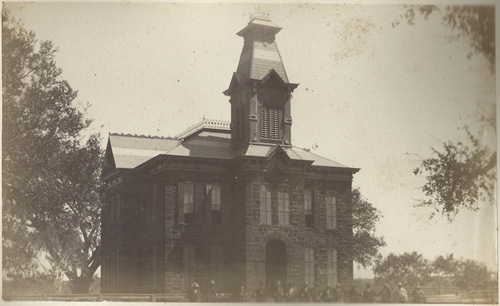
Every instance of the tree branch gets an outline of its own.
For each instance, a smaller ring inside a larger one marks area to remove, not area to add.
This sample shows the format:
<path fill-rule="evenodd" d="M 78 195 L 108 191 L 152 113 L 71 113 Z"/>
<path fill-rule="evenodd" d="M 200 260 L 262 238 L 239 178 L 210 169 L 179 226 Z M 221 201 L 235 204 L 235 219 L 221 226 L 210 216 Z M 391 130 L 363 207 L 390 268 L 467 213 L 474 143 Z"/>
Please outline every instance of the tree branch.
<path fill-rule="evenodd" d="M 100 247 L 98 247 L 95 251 L 93 255 L 94 259 L 92 263 L 89 268 L 89 275 L 93 276 L 93 275 L 97 269 L 101 264 L 100 255 Z M 95 258 L 94 256 L 95 253 Z"/>
<path fill-rule="evenodd" d="M 488 164 L 483 167 L 473 174 L 476 176 L 484 175 L 497 165 L 497 161 L 497 157 L 496 159 L 497 153 L 495 150 L 490 157 Z"/>
<path fill-rule="evenodd" d="M 98 255 L 99 257 L 100 251 L 100 246 L 97 246 L 95 250 L 93 251 L 91 256 L 87 261 L 87 265 L 91 264 L 96 258 Z"/>

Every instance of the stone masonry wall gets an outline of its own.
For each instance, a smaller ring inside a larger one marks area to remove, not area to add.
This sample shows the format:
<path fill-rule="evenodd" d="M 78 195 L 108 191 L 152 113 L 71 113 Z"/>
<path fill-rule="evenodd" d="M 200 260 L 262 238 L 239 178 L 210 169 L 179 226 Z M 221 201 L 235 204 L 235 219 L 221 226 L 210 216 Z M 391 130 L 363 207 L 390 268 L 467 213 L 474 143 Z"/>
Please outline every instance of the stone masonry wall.
<path fill-rule="evenodd" d="M 102 248 L 109 254 L 117 247 L 120 251 L 120 271 L 118 287 L 114 286 L 117 280 L 109 272 L 109 264 L 105 267 L 108 285 L 106 291 L 131 293 L 135 292 L 150 293 L 154 292 L 177 293 L 186 293 L 188 283 L 185 273 L 184 249 L 192 246 L 195 250 L 195 264 L 188 282 L 196 281 L 203 286 L 211 279 L 215 279 L 219 292 L 237 292 L 240 284 L 245 281 L 248 292 L 253 292 L 266 277 L 266 244 L 275 239 L 282 241 L 286 246 L 287 278 L 286 282 L 300 285 L 304 283 L 305 260 L 304 249 L 309 248 L 314 251 L 316 281 L 320 284 L 325 284 L 327 279 L 327 249 L 336 249 L 338 266 L 337 273 L 338 280 L 343 286 L 352 283 L 353 272 L 352 261 L 352 221 L 350 199 L 351 179 L 323 179 L 300 174 L 278 176 L 259 173 L 240 173 L 236 176 L 226 169 L 215 172 L 202 169 L 194 171 L 170 170 L 166 169 L 145 175 L 137 174 L 129 186 L 124 185 L 119 191 L 123 193 L 121 234 L 111 234 L 111 227 L 103 224 L 104 240 L 110 243 Z M 179 223 L 179 183 L 189 181 L 200 185 L 218 183 L 222 185 L 221 224 L 215 225 L 200 219 L 194 224 Z M 289 193 L 290 225 L 278 225 L 277 210 L 277 192 L 272 192 L 273 225 L 260 225 L 260 186 L 264 182 L 274 187 L 287 186 Z M 326 191 L 335 191 L 337 203 L 337 228 L 333 230 L 326 229 L 326 210 L 325 197 Z M 304 188 L 312 189 L 314 201 L 314 228 L 305 227 Z"/>
<path fill-rule="evenodd" d="M 337 260 L 338 264 L 337 273 L 338 281 L 343 285 L 352 284 L 352 220 L 349 199 L 351 183 L 342 181 L 308 181 L 314 192 L 315 214 L 315 228 L 305 228 L 305 213 L 303 201 L 303 191 L 305 184 L 305 179 L 283 179 L 290 182 L 290 225 L 280 225 L 274 220 L 273 225 L 260 225 L 259 210 L 260 184 L 270 182 L 264 177 L 258 176 L 249 180 L 246 186 L 246 255 L 247 259 L 246 272 L 246 281 L 249 288 L 257 288 L 260 281 L 265 282 L 266 244 L 273 239 L 278 239 L 285 243 L 287 251 L 287 282 L 299 285 L 304 283 L 305 279 L 304 273 L 305 269 L 304 249 L 309 248 L 314 249 L 316 280 L 320 285 L 326 284 L 327 278 L 327 250 L 333 248 L 337 250 Z M 325 192 L 328 190 L 336 192 L 337 204 L 337 228 L 333 230 L 326 230 L 326 215 Z M 273 206 L 278 205 L 274 194 L 273 194 Z M 273 207 L 273 213 L 278 209 Z"/>

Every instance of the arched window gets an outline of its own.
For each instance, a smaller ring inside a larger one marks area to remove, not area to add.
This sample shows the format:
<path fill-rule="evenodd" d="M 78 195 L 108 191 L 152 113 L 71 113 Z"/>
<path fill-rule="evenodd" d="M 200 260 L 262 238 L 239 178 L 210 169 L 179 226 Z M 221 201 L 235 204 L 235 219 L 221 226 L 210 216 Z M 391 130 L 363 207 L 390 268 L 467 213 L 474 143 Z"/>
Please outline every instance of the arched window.
<path fill-rule="evenodd" d="M 263 87 L 259 90 L 258 97 L 260 104 L 260 111 L 261 139 L 279 140 L 281 136 L 281 123 L 283 120 L 283 110 L 285 99 L 283 92 L 277 89 L 272 87 L 272 85 L 268 85 Z"/>

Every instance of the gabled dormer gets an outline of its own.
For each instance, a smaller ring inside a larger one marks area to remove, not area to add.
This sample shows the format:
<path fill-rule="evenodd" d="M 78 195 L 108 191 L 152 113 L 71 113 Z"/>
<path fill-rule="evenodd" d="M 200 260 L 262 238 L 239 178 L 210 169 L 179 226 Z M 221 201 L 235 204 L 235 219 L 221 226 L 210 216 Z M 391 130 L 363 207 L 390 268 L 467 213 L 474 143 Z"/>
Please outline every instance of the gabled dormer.
<path fill-rule="evenodd" d="M 235 148 L 246 146 L 250 143 L 270 143 L 284 145 L 291 145 L 291 127 L 292 121 L 290 104 L 292 91 L 299 85 L 289 82 L 280 54 L 275 41 L 275 35 L 282 29 L 268 20 L 255 18 L 242 30 L 236 34 L 244 38 L 244 44 L 237 70 L 233 75 L 229 88 L 223 93 L 230 96 L 231 110 L 231 133 L 232 143 Z"/>

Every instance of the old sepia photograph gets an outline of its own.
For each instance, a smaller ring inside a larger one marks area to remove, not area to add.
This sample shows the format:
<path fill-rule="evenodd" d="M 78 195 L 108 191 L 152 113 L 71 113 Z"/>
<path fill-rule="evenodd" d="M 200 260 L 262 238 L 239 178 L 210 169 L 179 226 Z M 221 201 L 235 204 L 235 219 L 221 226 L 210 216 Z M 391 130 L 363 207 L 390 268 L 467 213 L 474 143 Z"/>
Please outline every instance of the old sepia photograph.
<path fill-rule="evenodd" d="M 179 2 L 92 2 L 6 2 L 2 6 L 2 300 L 15 304 L 84 302 L 132 305 L 136 303 L 361 303 L 498 304 L 498 247 L 495 2 L 380 3 L 319 1 L 315 2 Z"/>

